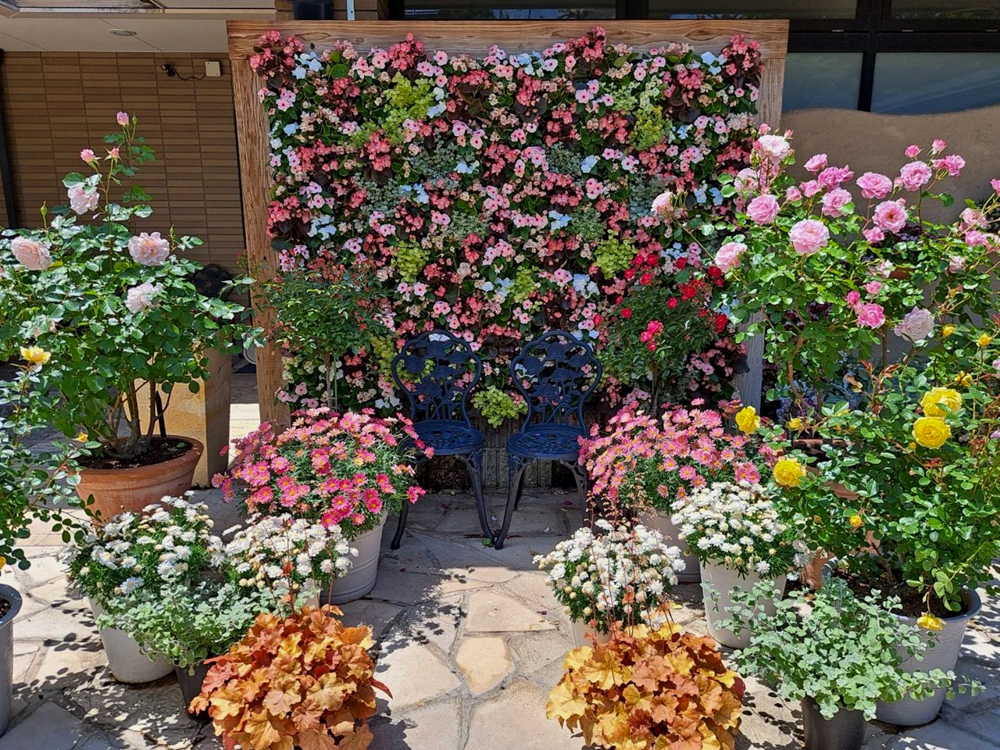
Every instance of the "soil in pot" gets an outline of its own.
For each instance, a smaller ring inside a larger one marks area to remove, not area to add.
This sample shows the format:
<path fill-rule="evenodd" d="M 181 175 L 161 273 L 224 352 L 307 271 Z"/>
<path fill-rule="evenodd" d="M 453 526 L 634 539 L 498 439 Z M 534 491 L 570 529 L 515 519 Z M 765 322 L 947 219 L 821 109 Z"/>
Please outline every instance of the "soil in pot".
<path fill-rule="evenodd" d="M 12 606 L 10 602 L 4 599 L 0 598 L 0 619 L 2 619 L 10 610 Z"/>
<path fill-rule="evenodd" d="M 159 464 L 175 459 L 183 455 L 193 448 L 193 444 L 190 440 L 178 437 L 169 436 L 165 438 L 155 437 L 150 440 L 147 448 L 127 459 L 98 456 L 84 456 L 79 459 L 78 463 L 86 469 L 110 470 L 121 469 L 130 469 Z"/>
<path fill-rule="evenodd" d="M 878 590 L 883 598 L 892 597 L 899 597 L 903 607 L 896 613 L 911 618 L 917 618 L 926 613 L 927 602 L 919 591 L 901 582 L 897 582 L 884 579 L 872 584 L 844 571 L 837 570 L 835 574 L 838 578 L 844 579 L 857 598 L 862 599 L 867 596 L 874 590 Z M 931 614 L 943 619 L 957 617 L 965 614 L 965 610 L 959 612 L 948 610 L 936 596 L 931 598 Z"/>

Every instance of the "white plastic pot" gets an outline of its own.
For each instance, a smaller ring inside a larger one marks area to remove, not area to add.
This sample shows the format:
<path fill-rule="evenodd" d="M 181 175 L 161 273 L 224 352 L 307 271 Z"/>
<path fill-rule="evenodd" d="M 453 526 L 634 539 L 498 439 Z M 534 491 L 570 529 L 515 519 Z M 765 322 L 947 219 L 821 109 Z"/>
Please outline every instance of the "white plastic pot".
<path fill-rule="evenodd" d="M 676 545 L 682 551 L 685 567 L 677 576 L 679 583 L 696 583 L 701 580 L 699 562 L 697 557 L 686 552 L 687 542 L 680 538 L 677 526 L 673 524 L 669 514 L 657 511 L 643 519 L 643 523 L 647 528 L 659 531 L 667 545 Z"/>
<path fill-rule="evenodd" d="M 139 644 L 123 631 L 115 628 L 106 628 L 99 631 L 100 636 L 107 656 L 111 672 L 115 679 L 122 683 L 136 684 L 152 682 L 174 672 L 174 666 L 163 659 L 152 660 L 140 650 Z M 90 599 L 89 602 L 96 621 L 105 611 L 98 601 Z"/>
<path fill-rule="evenodd" d="M 751 637 L 750 631 L 743 629 L 738 635 L 727 629 L 718 627 L 716 623 L 730 617 L 729 610 L 732 603 L 732 590 L 750 590 L 761 580 L 770 580 L 779 593 L 783 594 L 786 582 L 786 575 L 764 579 L 754 572 L 749 572 L 744 578 L 735 570 L 712 563 L 701 563 L 701 576 L 707 625 L 709 634 L 718 644 L 732 648 L 743 648 L 748 645 Z M 773 598 L 757 599 L 757 605 L 769 614 L 774 614 L 775 606 Z"/>
<path fill-rule="evenodd" d="M 936 639 L 932 639 L 930 631 L 920 629 L 921 638 L 930 645 L 923 653 L 923 660 L 911 658 L 901 664 L 901 669 L 906 672 L 921 671 L 928 672 L 937 669 L 947 672 L 955 669 L 968 624 L 981 610 L 981 600 L 976 591 L 963 590 L 962 601 L 965 613 L 953 617 L 943 618 L 944 629 L 936 633 Z M 946 696 L 946 689 L 940 689 L 933 695 L 922 700 L 906 697 L 898 701 L 877 703 L 876 717 L 879 721 L 904 726 L 916 726 L 932 722 L 940 711 Z M 897 615 L 897 618 L 911 626 L 916 628 L 917 618 Z"/>
<path fill-rule="evenodd" d="M 592 645 L 592 640 L 587 637 L 587 632 L 592 633 L 596 638 L 596 643 L 608 643 L 610 639 L 610 633 L 602 633 L 592 628 L 584 622 L 574 620 L 571 624 L 575 647 L 579 647 L 588 645 Z"/>
<path fill-rule="evenodd" d="M 382 520 L 378 526 L 356 538 L 350 544 L 359 551 L 348 573 L 334 580 L 332 589 L 328 589 L 329 581 L 325 582 L 321 590 L 321 599 L 324 603 L 342 604 L 364 597 L 375 587 L 381 548 L 382 535 L 387 516 L 383 516 Z"/>

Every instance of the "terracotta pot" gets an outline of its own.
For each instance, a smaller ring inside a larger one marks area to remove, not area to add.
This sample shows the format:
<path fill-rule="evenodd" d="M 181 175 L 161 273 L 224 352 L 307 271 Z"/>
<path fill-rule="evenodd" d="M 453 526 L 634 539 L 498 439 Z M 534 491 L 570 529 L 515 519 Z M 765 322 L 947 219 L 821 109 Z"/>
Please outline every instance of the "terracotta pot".
<path fill-rule="evenodd" d="M 92 513 L 99 513 L 101 522 L 123 511 L 137 512 L 167 496 L 179 496 L 191 488 L 194 472 L 205 447 L 193 438 L 172 436 L 168 438 L 187 441 L 192 447 L 189 451 L 173 459 L 160 463 L 128 469 L 83 469 L 80 474 L 80 481 L 76 489 L 78 494 L 85 503 L 92 495 L 95 501 L 89 506 Z"/>

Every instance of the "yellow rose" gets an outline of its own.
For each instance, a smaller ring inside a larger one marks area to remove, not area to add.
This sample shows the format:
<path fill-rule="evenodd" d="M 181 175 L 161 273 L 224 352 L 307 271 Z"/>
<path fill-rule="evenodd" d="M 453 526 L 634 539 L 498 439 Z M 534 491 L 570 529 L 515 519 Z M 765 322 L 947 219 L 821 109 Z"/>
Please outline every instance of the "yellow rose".
<path fill-rule="evenodd" d="M 45 365 L 50 359 L 50 353 L 37 346 L 21 347 L 20 352 L 23 359 L 34 365 Z"/>
<path fill-rule="evenodd" d="M 794 417 L 788 421 L 787 425 L 789 429 L 796 431 L 801 431 L 804 427 L 804 422 L 801 417 Z"/>
<path fill-rule="evenodd" d="M 949 337 L 956 331 L 956 326 L 950 324 L 946 325 L 942 329 L 942 337 L 945 338 Z"/>
<path fill-rule="evenodd" d="M 932 631 L 939 631 L 943 630 L 943 623 L 940 618 L 937 617 L 930 614 L 925 614 L 918 618 L 917 625 L 922 628 Z"/>
<path fill-rule="evenodd" d="M 6 564 L 6 558 L 2 556 L 0 556 L 0 571 L 2 571 Z"/>
<path fill-rule="evenodd" d="M 778 461 L 773 468 L 774 477 L 778 484 L 787 487 L 796 487 L 800 485 L 802 478 L 806 475 L 806 471 L 802 464 L 797 460 L 793 458 L 786 458 Z"/>
<path fill-rule="evenodd" d="M 921 400 L 921 405 L 926 416 L 943 418 L 955 414 L 961 409 L 963 401 L 961 394 L 953 389 L 936 387 L 926 393 Z"/>
<path fill-rule="evenodd" d="M 853 529 L 857 529 L 863 524 L 863 520 L 861 516 L 857 514 L 855 514 L 850 517 L 849 522 Z"/>
<path fill-rule="evenodd" d="M 956 377 L 955 382 L 960 385 L 965 386 L 970 385 L 973 381 L 972 375 L 964 371 L 960 371 L 960 373 Z"/>
<path fill-rule="evenodd" d="M 992 340 L 992 337 L 986 334 L 983 334 L 978 338 L 977 343 L 980 348 L 984 348 L 990 344 Z"/>
<path fill-rule="evenodd" d="M 751 406 L 746 406 L 737 413 L 735 419 L 737 425 L 741 431 L 748 435 L 756 432 L 760 425 L 760 418 L 757 416 L 755 408 Z"/>
<path fill-rule="evenodd" d="M 944 419 L 936 417 L 922 417 L 917 419 L 913 426 L 913 436 L 916 442 L 923 447 L 935 449 L 940 448 L 948 439 L 951 435 L 951 429 Z"/>

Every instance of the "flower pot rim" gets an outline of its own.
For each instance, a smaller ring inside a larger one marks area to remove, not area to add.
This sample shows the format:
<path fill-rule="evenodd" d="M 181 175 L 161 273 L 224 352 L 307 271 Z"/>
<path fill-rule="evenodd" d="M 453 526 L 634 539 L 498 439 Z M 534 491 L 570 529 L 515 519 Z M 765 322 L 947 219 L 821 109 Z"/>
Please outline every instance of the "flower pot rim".
<path fill-rule="evenodd" d="M 125 467 L 110 469 L 91 468 L 81 467 L 79 474 L 94 478 L 99 477 L 108 477 L 120 475 L 124 472 L 133 472 L 156 468 L 171 467 L 189 461 L 192 453 L 197 454 L 197 461 L 204 452 L 204 446 L 197 438 L 179 435 L 167 434 L 166 439 L 182 440 L 189 443 L 190 449 L 181 454 L 165 461 L 134 467 Z"/>
<path fill-rule="evenodd" d="M 10 586 L 5 584 L 0 584 L 0 599 L 6 600 L 10 605 L 9 611 L 0 618 L 0 629 L 7 627 L 19 613 L 23 602 L 21 594 L 17 590 Z"/>

